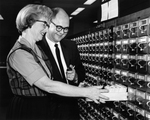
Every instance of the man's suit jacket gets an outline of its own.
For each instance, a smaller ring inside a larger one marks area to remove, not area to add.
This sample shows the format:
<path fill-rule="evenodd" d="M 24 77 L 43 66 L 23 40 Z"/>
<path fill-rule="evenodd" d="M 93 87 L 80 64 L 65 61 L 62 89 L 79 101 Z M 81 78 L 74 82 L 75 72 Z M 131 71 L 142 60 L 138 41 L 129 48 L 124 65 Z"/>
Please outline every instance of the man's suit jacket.
<path fill-rule="evenodd" d="M 69 67 L 69 65 L 71 65 L 75 66 L 76 73 L 78 74 L 78 81 L 79 81 L 78 83 L 83 81 L 85 78 L 85 72 L 84 68 L 80 59 L 79 50 L 78 52 L 77 46 L 75 42 L 67 39 L 62 39 L 60 43 L 64 57 L 67 67 Z M 43 39 L 43 40 L 38 42 L 37 44 L 41 47 L 49 59 L 51 63 L 52 67 L 53 76 L 54 80 L 56 80 L 61 81 L 62 79 L 61 75 L 59 71 L 59 68 L 58 68 L 52 53 L 46 40 L 44 36 Z M 71 84 L 76 85 L 72 82 L 68 82 Z"/>
<path fill-rule="evenodd" d="M 77 101 L 77 99 L 70 97 L 65 97 L 53 94 L 49 94 L 49 95 L 52 99 L 51 102 L 51 106 L 52 110 L 51 113 L 53 117 L 54 120 L 79 120 L 79 111 Z M 60 41 L 60 43 L 64 57 L 67 66 L 68 68 L 70 64 L 71 65 L 75 66 L 76 73 L 78 74 L 78 83 L 82 82 L 85 78 L 85 71 L 80 59 L 80 56 L 75 42 L 70 40 L 64 39 Z M 50 62 L 51 62 L 52 70 L 52 77 L 55 79 L 53 80 L 62 81 L 62 79 L 63 79 L 60 73 L 52 53 L 46 40 L 44 36 L 43 39 L 44 40 L 37 42 L 38 46 L 42 49 L 47 56 Z M 79 85 L 72 82 L 68 82 L 73 85 Z"/>

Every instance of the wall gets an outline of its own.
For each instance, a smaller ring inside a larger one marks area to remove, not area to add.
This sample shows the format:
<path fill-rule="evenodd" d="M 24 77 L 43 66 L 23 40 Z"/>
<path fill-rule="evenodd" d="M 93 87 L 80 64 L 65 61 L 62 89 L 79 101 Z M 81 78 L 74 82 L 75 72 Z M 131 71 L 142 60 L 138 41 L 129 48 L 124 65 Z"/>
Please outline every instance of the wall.
<path fill-rule="evenodd" d="M 110 86 L 114 84 L 120 85 L 127 89 L 128 95 L 127 100 L 123 100 L 121 99 L 116 101 L 114 100 L 108 101 L 104 104 L 100 103 L 101 104 L 96 104 L 93 102 L 86 101 L 85 99 L 80 99 L 79 103 L 80 111 L 80 115 L 82 120 L 91 120 L 89 119 L 95 120 L 99 119 L 104 120 L 150 120 L 150 85 L 149 87 L 150 81 L 150 56 L 149 58 L 150 50 L 150 8 L 148 8 L 138 12 L 119 18 L 103 23 L 99 28 L 92 29 L 88 31 L 83 32 L 71 38 L 76 41 L 80 53 L 81 59 L 85 68 L 86 72 L 85 84 L 90 86 L 97 85 L 106 86 Z M 117 93 L 121 95 L 115 98 L 120 98 L 122 93 Z"/>

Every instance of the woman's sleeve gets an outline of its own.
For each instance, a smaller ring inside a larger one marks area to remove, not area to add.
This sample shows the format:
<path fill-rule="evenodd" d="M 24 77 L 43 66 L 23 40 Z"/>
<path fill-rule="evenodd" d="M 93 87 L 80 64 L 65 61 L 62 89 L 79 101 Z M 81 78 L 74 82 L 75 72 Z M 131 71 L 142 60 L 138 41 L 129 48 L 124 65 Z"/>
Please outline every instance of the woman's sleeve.
<path fill-rule="evenodd" d="M 10 56 L 9 60 L 11 67 L 15 69 L 17 71 L 23 76 L 24 76 L 24 77 L 30 85 L 33 85 L 34 81 L 35 82 L 44 76 L 46 76 L 45 72 L 43 70 L 39 64 L 35 61 L 33 55 L 27 52 L 27 51 L 22 50 L 18 50 L 16 51 Z"/>

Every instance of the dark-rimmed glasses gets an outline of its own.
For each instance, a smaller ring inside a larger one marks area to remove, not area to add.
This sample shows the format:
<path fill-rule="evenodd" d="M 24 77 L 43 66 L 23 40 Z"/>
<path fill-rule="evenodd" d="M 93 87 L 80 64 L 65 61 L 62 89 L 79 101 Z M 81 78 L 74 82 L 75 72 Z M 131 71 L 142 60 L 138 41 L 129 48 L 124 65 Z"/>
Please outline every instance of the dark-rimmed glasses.
<path fill-rule="evenodd" d="M 67 33 L 69 31 L 69 27 L 63 27 L 59 25 L 57 25 L 53 22 L 51 21 L 52 24 L 55 25 L 57 33 L 58 32 L 59 32 L 63 30 L 64 33 Z"/>
<path fill-rule="evenodd" d="M 45 21 L 39 20 L 35 20 L 36 22 L 40 22 L 44 23 L 44 28 L 48 27 L 49 29 L 49 24 Z"/>

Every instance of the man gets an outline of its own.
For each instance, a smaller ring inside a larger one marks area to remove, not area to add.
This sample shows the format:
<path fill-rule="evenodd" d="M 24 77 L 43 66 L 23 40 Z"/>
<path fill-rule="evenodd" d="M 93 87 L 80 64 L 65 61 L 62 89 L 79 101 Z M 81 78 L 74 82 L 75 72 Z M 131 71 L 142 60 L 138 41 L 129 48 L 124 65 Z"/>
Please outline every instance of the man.
<path fill-rule="evenodd" d="M 67 83 L 68 84 L 75 85 L 79 85 L 79 83 L 83 81 L 85 77 L 85 71 L 80 59 L 79 53 L 76 45 L 75 42 L 70 40 L 64 39 L 68 32 L 69 28 L 69 17 L 65 11 L 61 8 L 54 8 L 53 11 L 53 16 L 48 31 L 42 41 L 41 41 L 37 43 L 43 50 L 48 57 L 51 63 L 52 67 L 52 73 L 54 80 L 56 80 Z M 62 119 L 67 120 L 78 120 L 79 118 L 77 99 L 73 98 L 69 98 L 56 95 L 50 95 L 50 97 L 52 97 L 54 104 L 54 118 L 58 119 L 58 120 Z M 55 44 L 57 44 L 59 50 L 60 56 L 60 61 L 57 57 L 57 49 Z M 67 69 L 71 69 L 68 72 Z"/>

